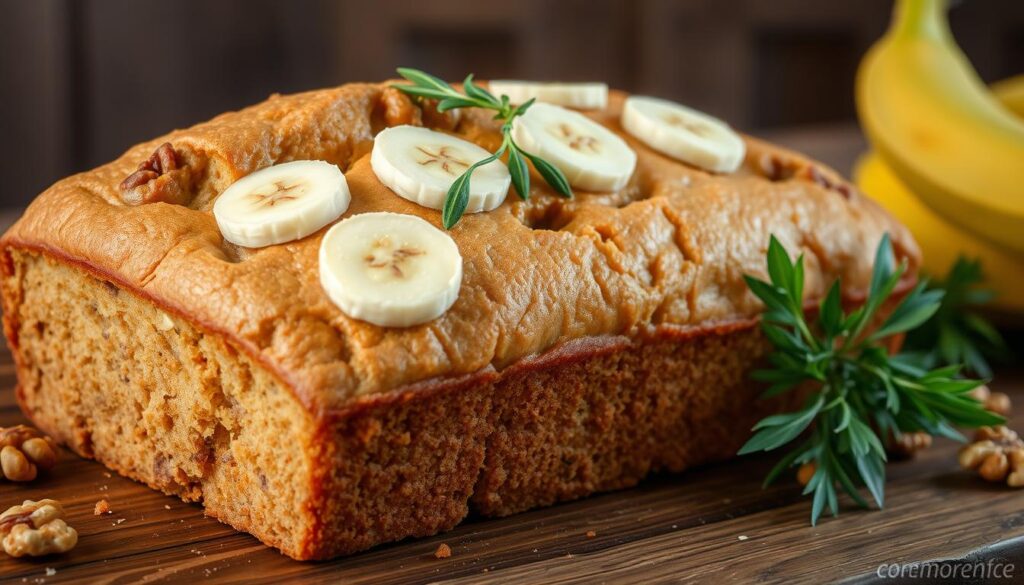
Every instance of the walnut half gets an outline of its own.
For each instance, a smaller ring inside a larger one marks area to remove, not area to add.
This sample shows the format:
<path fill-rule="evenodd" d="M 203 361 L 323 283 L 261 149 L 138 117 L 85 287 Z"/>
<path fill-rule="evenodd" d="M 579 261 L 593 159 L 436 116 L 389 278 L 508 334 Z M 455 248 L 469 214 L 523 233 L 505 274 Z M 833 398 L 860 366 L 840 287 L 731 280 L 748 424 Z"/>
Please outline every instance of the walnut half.
<path fill-rule="evenodd" d="M 895 459 L 909 459 L 915 456 L 917 452 L 921 451 L 928 448 L 932 445 L 932 436 L 926 432 L 920 431 L 914 432 L 903 432 L 896 436 L 890 436 L 890 439 L 886 446 L 886 450 L 889 455 Z"/>
<path fill-rule="evenodd" d="M 57 450 L 52 440 L 33 428 L 23 425 L 19 425 L 0 429 L 0 475 L 8 480 L 19 482 L 31 481 L 36 478 L 39 471 L 46 471 L 51 469 L 55 466 L 57 459 Z"/>
<path fill-rule="evenodd" d="M 959 462 L 964 469 L 975 469 L 982 478 L 991 482 L 1005 482 L 1011 487 L 1024 487 L 1024 443 L 1015 432 L 1004 426 L 979 428 L 973 442 L 962 449 L 959 455 Z"/>
<path fill-rule="evenodd" d="M 140 164 L 136 171 L 126 177 L 120 185 L 122 200 L 129 205 L 137 205 L 160 202 L 187 205 L 191 198 L 191 174 L 187 165 L 182 165 L 171 143 L 165 142 L 156 149 L 151 156 Z"/>
<path fill-rule="evenodd" d="M 62 553 L 71 549 L 77 544 L 78 536 L 77 532 L 63 521 L 64 511 L 60 503 L 55 500 L 46 499 L 38 501 L 26 500 L 22 505 L 12 507 L 0 515 L 0 534 L 4 551 L 13 557 L 32 556 L 40 556 L 55 553 Z"/>

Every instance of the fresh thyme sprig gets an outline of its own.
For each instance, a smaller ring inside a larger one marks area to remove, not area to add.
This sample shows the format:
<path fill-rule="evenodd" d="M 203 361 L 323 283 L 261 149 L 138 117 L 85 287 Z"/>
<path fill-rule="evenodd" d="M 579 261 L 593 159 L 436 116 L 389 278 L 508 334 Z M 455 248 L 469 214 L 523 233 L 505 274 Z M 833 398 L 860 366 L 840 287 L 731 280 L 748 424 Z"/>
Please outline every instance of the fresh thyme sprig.
<path fill-rule="evenodd" d="M 560 195 L 567 198 L 572 197 L 572 190 L 564 174 L 556 167 L 539 156 L 526 152 L 513 141 L 511 134 L 512 122 L 516 117 L 524 114 L 533 103 L 533 99 L 516 106 L 511 105 L 508 96 L 503 95 L 499 98 L 474 83 L 472 74 L 468 75 L 463 82 L 464 93 L 459 93 L 447 82 L 425 72 L 409 68 L 398 68 L 396 72 L 412 84 L 397 84 L 393 87 L 411 96 L 437 100 L 437 111 L 442 112 L 459 108 L 476 107 L 496 111 L 494 119 L 502 121 L 501 131 L 503 139 L 500 147 L 490 156 L 475 163 L 453 182 L 447 193 L 442 212 L 442 222 L 446 229 L 451 229 L 461 218 L 468 204 L 471 176 L 477 168 L 495 161 L 508 152 L 508 167 L 513 185 L 519 197 L 525 200 L 529 197 L 530 175 L 525 160 L 529 160 L 544 180 Z"/>
<path fill-rule="evenodd" d="M 980 286 L 984 279 L 980 260 L 969 260 L 961 256 L 955 262 L 944 279 L 930 283 L 929 287 L 944 290 L 945 294 L 938 311 L 918 328 L 908 333 L 904 347 L 907 352 L 919 356 L 921 365 L 928 368 L 950 364 L 963 363 L 966 371 L 982 377 L 991 377 L 992 373 L 988 359 L 1002 360 L 1008 357 L 1009 351 L 1000 333 L 983 317 L 973 310 L 994 298 L 994 293 Z"/>
<path fill-rule="evenodd" d="M 958 365 L 926 370 L 900 355 L 890 356 L 882 343 L 887 337 L 914 329 L 938 311 L 943 291 L 929 290 L 924 282 L 917 285 L 879 326 L 871 328 L 878 312 L 889 299 L 906 270 L 906 263 L 895 266 L 889 238 L 885 236 L 877 249 L 869 293 L 863 305 L 848 314 L 842 310 L 839 282 L 834 283 L 821 304 L 816 320 L 808 323 L 803 308 L 804 269 L 802 256 L 793 264 L 782 245 L 772 236 L 767 256 L 769 282 L 745 276 L 749 288 L 766 306 L 761 327 L 774 348 L 768 359 L 773 368 L 754 372 L 753 378 L 769 384 L 764 396 L 773 396 L 810 385 L 812 390 L 799 411 L 766 417 L 754 426 L 755 435 L 740 449 L 740 454 L 775 450 L 794 441 L 810 428 L 805 438 L 779 461 L 764 480 L 767 486 L 786 468 L 812 462 L 816 469 L 803 494 L 813 494 L 811 520 L 815 525 L 825 507 L 838 516 L 837 485 L 860 506 L 868 506 L 859 489 L 864 485 L 879 507 L 883 507 L 886 457 L 884 442 L 903 433 L 918 431 L 964 440 L 952 426 L 976 427 L 1003 423 L 1002 418 L 987 411 L 967 393 L 982 382 L 957 378 Z"/>

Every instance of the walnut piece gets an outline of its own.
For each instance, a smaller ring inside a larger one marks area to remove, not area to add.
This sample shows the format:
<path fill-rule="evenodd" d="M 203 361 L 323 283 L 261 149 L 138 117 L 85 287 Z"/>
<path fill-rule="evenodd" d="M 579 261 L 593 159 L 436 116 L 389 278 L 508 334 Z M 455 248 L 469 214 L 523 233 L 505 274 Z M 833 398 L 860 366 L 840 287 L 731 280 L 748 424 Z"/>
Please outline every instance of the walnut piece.
<path fill-rule="evenodd" d="M 987 385 L 981 385 L 970 392 L 970 395 L 981 403 L 986 410 L 1005 417 L 1010 414 L 1012 407 L 1011 400 L 1007 394 L 1000 392 L 992 392 Z"/>
<path fill-rule="evenodd" d="M 982 427 L 976 432 L 974 442 L 961 449 L 958 460 L 963 468 L 977 470 L 979 475 L 988 482 L 1005 482 L 1011 487 L 1024 487 L 1024 443 L 1015 432 L 1004 426 L 995 427 Z"/>
<path fill-rule="evenodd" d="M 71 549 L 77 544 L 78 536 L 77 532 L 63 521 L 64 511 L 60 503 L 55 500 L 46 499 L 38 501 L 26 500 L 22 505 L 12 507 L 0 515 L 0 535 L 4 551 L 13 557 L 32 556 L 40 556 L 55 553 L 62 553 Z"/>
<path fill-rule="evenodd" d="M 908 459 L 914 457 L 918 451 L 929 448 L 932 444 L 932 436 L 925 432 L 919 431 L 917 432 L 903 432 L 897 437 L 895 436 L 891 437 L 887 446 L 887 453 L 895 459 Z"/>
<path fill-rule="evenodd" d="M 816 465 L 812 462 L 808 462 L 801 465 L 798 469 L 796 476 L 799 483 L 805 486 L 810 482 L 816 471 Z"/>
<path fill-rule="evenodd" d="M 383 89 L 377 104 L 378 111 L 382 117 L 385 126 L 390 127 L 402 125 L 422 126 L 421 110 L 417 108 L 409 96 L 399 90 L 392 87 Z"/>
<path fill-rule="evenodd" d="M 36 478 L 40 470 L 45 471 L 52 469 L 55 465 L 57 460 L 57 450 L 52 440 L 34 428 L 23 425 L 19 425 L 0 429 L 0 475 L 11 481 L 22 482 L 31 481 Z"/>
<path fill-rule="evenodd" d="M 759 170 L 764 177 L 771 181 L 783 181 L 792 178 L 797 169 L 797 165 L 791 160 L 785 160 L 778 155 L 765 153 L 759 158 Z"/>
<path fill-rule="evenodd" d="M 457 127 L 461 119 L 461 111 L 457 109 L 451 109 L 444 112 L 439 112 L 437 108 L 439 101 L 431 99 L 419 99 L 422 112 L 422 119 L 425 126 L 429 128 L 437 130 L 452 131 Z"/>
<path fill-rule="evenodd" d="M 185 205 L 190 201 L 190 174 L 187 166 L 182 166 L 171 143 L 167 142 L 159 146 L 150 157 L 141 163 L 136 171 L 126 177 L 120 185 L 122 200 L 129 205 L 136 205 L 161 202 Z"/>
<path fill-rule="evenodd" d="M 392 127 L 402 125 L 424 126 L 431 129 L 449 131 L 455 130 L 461 118 L 461 114 L 458 109 L 441 112 L 437 109 L 438 101 L 433 99 L 413 98 L 393 87 L 388 87 L 382 91 L 375 107 L 374 115 L 386 127 Z"/>
<path fill-rule="evenodd" d="M 834 180 L 831 178 L 816 165 L 811 164 L 803 168 L 798 174 L 799 177 L 819 185 L 824 188 L 838 193 L 848 200 L 852 197 L 853 189 L 849 184 L 839 179 Z"/>

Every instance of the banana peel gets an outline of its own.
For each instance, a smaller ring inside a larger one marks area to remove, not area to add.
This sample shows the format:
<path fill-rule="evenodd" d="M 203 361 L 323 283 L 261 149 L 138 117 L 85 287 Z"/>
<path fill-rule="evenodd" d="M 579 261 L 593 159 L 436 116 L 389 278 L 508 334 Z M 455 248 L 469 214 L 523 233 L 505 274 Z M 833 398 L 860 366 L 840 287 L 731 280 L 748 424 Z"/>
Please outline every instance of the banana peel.
<path fill-rule="evenodd" d="M 1024 120 L 1016 117 L 988 91 L 957 46 L 948 28 L 945 0 L 897 0 L 892 28 L 869 52 L 858 69 L 856 102 L 861 123 L 877 153 L 906 186 L 944 220 L 943 226 L 956 225 L 973 234 L 971 241 L 984 240 L 1024 259 L 1024 153 Z M 963 234 L 960 230 L 945 235 Z"/>

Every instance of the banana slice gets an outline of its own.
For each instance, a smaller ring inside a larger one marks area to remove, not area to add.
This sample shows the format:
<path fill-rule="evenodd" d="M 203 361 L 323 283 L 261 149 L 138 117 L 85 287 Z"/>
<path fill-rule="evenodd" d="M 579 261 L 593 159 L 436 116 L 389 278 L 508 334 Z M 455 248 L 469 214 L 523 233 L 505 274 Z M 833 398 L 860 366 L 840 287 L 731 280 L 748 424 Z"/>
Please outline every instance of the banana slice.
<path fill-rule="evenodd" d="M 317 231 L 343 214 L 348 208 L 351 198 L 346 179 L 337 166 L 323 161 L 302 160 L 279 164 L 259 170 L 233 183 L 217 198 L 213 208 L 214 215 L 223 237 L 228 241 L 237 245 L 252 248 L 269 246 L 303 238 Z"/>
<path fill-rule="evenodd" d="M 621 116 L 621 124 L 626 131 L 652 148 L 679 160 L 713 172 L 727 173 L 735 171 L 743 161 L 745 154 L 745 144 L 740 136 L 721 120 L 670 101 L 650 97 L 632 96 L 626 99 Z"/>
<path fill-rule="evenodd" d="M 542 157 L 560 169 L 573 187 L 591 191 L 615 191 L 625 186 L 634 171 L 637 155 L 620 137 L 600 124 L 581 114 L 555 105 L 536 103 L 524 114 L 513 120 L 512 136 L 517 145 L 528 153 Z"/>
<path fill-rule="evenodd" d="M 493 80 L 488 83 L 491 92 L 499 96 L 506 95 L 513 104 L 521 104 L 534 97 L 539 102 L 547 103 L 579 109 L 603 109 L 607 106 L 608 96 L 608 87 L 606 83 L 591 82 L 585 83 L 537 82 L 514 80 Z"/>
<path fill-rule="evenodd" d="M 453 136 L 421 127 L 397 126 L 383 130 L 375 137 L 371 158 L 372 169 L 380 181 L 401 197 L 429 208 L 442 210 L 447 192 L 453 182 L 473 164 L 492 154 L 472 143 Z M 499 206 L 507 195 L 511 179 L 508 169 L 498 160 L 476 169 L 472 175 L 467 213 L 489 211 Z"/>
<path fill-rule="evenodd" d="M 348 316 L 385 327 L 406 327 L 431 321 L 446 312 L 458 298 L 462 275 L 462 258 L 455 243 L 449 235 L 417 217 L 389 212 L 377 212 L 357 215 L 346 219 L 332 227 L 323 238 L 319 253 L 319 268 L 321 285 L 332 301 Z"/>

